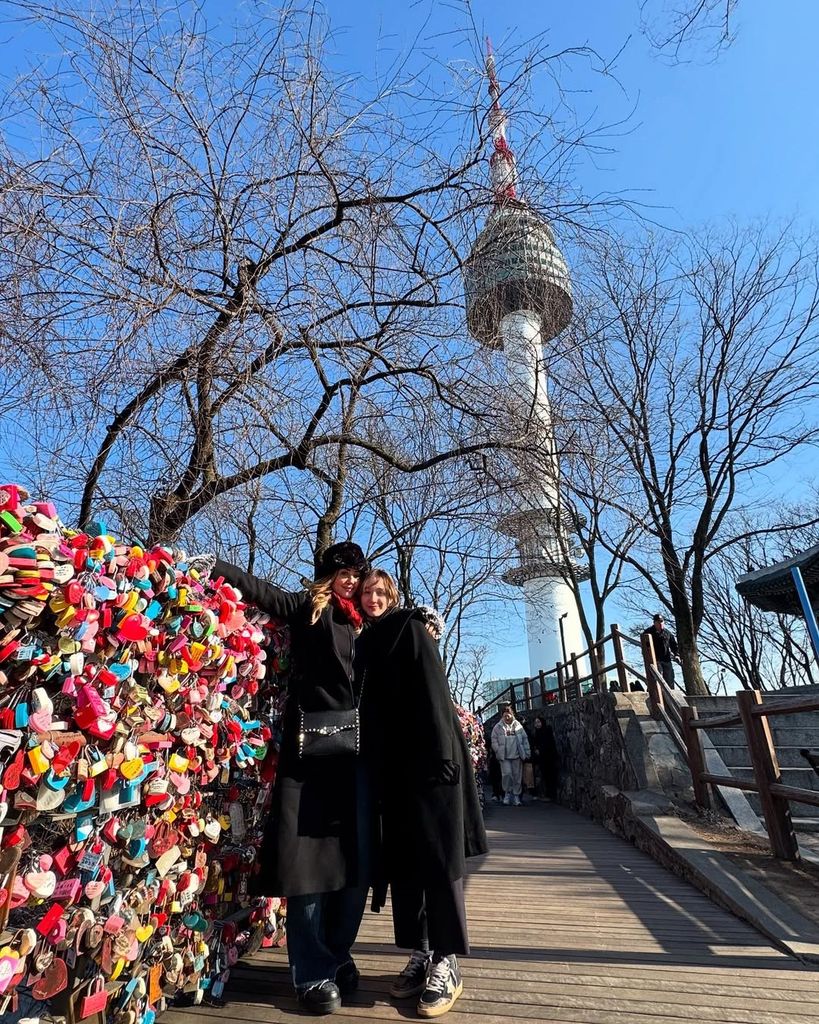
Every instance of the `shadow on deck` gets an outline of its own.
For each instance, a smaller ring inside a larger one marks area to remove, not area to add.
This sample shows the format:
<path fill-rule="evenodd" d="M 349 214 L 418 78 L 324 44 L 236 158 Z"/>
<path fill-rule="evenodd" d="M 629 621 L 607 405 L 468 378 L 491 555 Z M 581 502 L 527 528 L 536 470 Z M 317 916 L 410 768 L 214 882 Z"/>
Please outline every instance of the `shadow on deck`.
<path fill-rule="evenodd" d="M 747 925 L 710 903 L 702 894 L 596 824 L 565 809 L 547 804 L 521 808 L 495 808 L 489 814 L 491 853 L 475 865 L 466 887 L 473 955 L 463 962 L 465 993 L 447 1017 L 448 1024 L 508 1024 L 522 1020 L 584 1024 L 660 1024 L 689 1021 L 741 1024 L 819 1024 L 819 974 L 784 955 Z M 290 987 L 284 950 L 263 951 L 235 968 L 225 1009 L 203 1007 L 170 1011 L 161 1018 L 169 1024 L 191 1024 L 191 1020 L 272 1023 L 301 1017 Z M 366 913 L 355 954 L 362 973 L 362 988 L 338 1016 L 377 1022 L 415 1019 L 414 1004 L 391 1004 L 386 990 L 406 959 L 392 944 L 390 915 Z"/>

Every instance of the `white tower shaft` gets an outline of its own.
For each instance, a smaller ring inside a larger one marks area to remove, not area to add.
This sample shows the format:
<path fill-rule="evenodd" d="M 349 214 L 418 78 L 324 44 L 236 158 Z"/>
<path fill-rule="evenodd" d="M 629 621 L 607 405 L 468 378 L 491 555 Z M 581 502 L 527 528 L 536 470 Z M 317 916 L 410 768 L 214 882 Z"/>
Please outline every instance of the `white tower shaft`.
<path fill-rule="evenodd" d="M 570 562 L 557 534 L 559 519 L 558 488 L 558 466 L 554 440 L 553 421 L 543 360 L 540 316 L 532 310 L 510 312 L 502 317 L 499 329 L 517 413 L 532 424 L 539 448 L 545 453 L 542 473 L 536 480 L 529 476 L 520 494 L 523 514 L 510 519 L 516 526 L 515 538 L 520 553 L 526 614 L 530 676 L 542 669 L 552 673 L 557 662 L 564 661 L 563 643 L 566 656 L 583 651 L 581 627 L 575 597 L 561 570 L 569 568 Z"/>

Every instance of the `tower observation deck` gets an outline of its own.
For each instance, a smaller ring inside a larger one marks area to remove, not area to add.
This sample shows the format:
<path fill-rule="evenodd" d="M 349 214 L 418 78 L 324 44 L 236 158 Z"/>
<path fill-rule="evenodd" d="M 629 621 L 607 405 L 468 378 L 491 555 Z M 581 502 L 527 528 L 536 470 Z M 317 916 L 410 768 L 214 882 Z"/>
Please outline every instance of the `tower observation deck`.
<path fill-rule="evenodd" d="M 500 103 L 500 92 L 492 50 L 488 47 L 486 68 L 491 102 L 489 120 L 493 141 L 490 170 L 494 199 L 492 210 L 465 263 L 464 276 L 467 322 L 471 335 L 484 347 L 503 350 L 513 403 L 532 428 L 539 470 L 534 478 L 523 457 L 515 484 L 516 508 L 502 519 L 501 529 L 515 539 L 519 564 L 508 571 L 504 579 L 524 589 L 530 673 L 552 669 L 565 655 L 584 650 L 575 597 L 566 580 L 570 573 L 582 577 L 583 573 L 570 554 L 559 495 L 559 463 L 555 447 L 553 422 L 542 344 L 557 337 L 570 323 L 573 307 L 571 283 L 566 263 L 548 223 L 518 197 L 515 159 L 506 137 L 507 120 Z"/>

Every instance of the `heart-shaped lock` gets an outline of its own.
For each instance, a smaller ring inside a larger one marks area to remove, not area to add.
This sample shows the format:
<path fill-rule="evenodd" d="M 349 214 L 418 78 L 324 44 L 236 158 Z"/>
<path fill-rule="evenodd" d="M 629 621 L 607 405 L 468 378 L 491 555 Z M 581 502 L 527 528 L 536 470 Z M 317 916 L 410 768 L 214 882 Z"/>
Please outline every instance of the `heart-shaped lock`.
<path fill-rule="evenodd" d="M 15 975 L 19 973 L 23 962 L 22 958 L 10 946 L 6 946 L 0 949 L 0 994 L 5 993 L 8 989 Z"/>
<path fill-rule="evenodd" d="M 91 902 L 101 896 L 105 889 L 105 884 L 100 880 L 89 880 L 84 887 L 84 894 Z"/>
<path fill-rule="evenodd" d="M 66 963 L 61 957 L 55 957 L 43 974 L 32 987 L 32 995 L 39 1000 L 49 1000 L 64 990 L 68 984 L 68 975 Z"/>
<path fill-rule="evenodd" d="M 37 734 L 44 734 L 51 730 L 53 723 L 53 717 L 51 712 L 45 711 L 34 711 L 29 714 L 28 724 L 31 731 Z"/>
<path fill-rule="evenodd" d="M 53 811 L 60 807 L 64 802 L 66 798 L 66 793 L 64 788 L 51 788 L 44 779 L 40 784 L 38 788 L 35 804 L 37 810 L 42 811 Z"/>
<path fill-rule="evenodd" d="M 136 757 L 124 761 L 120 764 L 119 769 L 124 778 L 131 780 L 135 780 L 143 773 L 145 766 L 141 758 Z"/>
<path fill-rule="evenodd" d="M 41 898 L 48 898 L 53 894 L 57 884 L 57 879 L 56 874 L 52 871 L 48 870 L 46 871 L 32 871 L 25 874 L 23 880 L 26 887 L 30 892 Z"/>

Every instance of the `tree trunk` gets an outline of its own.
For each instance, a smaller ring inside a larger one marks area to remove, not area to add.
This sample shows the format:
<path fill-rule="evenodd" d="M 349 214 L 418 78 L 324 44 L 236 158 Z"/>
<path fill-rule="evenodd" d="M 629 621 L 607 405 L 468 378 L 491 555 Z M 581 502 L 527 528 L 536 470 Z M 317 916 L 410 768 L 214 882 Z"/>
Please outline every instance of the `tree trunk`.
<path fill-rule="evenodd" d="M 702 673 L 698 648 L 697 639 L 694 633 L 688 608 L 679 611 L 675 610 L 675 624 L 677 631 L 677 639 L 686 693 L 690 695 L 709 695 L 709 690 Z"/>

